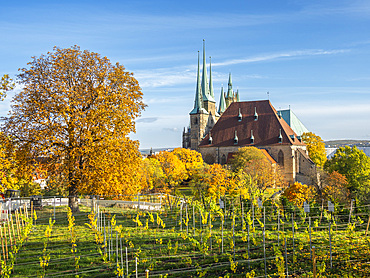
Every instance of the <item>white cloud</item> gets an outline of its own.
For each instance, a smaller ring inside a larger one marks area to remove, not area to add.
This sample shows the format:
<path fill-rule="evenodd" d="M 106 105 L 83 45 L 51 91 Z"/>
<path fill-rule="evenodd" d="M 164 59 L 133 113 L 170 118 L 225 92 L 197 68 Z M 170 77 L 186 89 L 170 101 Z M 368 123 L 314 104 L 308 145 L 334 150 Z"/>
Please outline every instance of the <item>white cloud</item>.
<path fill-rule="evenodd" d="M 299 50 L 284 52 L 277 53 L 265 54 L 258 56 L 251 57 L 231 60 L 213 64 L 212 66 L 225 66 L 246 63 L 252 63 L 257 62 L 270 61 L 285 58 L 305 57 L 309 56 L 326 55 L 331 55 L 343 53 L 350 51 L 348 49 L 328 50 L 314 49 L 312 50 Z"/>
<path fill-rule="evenodd" d="M 151 69 L 147 70 L 135 70 L 135 76 L 142 88 L 152 88 L 190 84 L 195 84 L 196 80 L 196 71 L 197 67 L 195 63 L 191 65 L 175 67 Z M 351 50 L 345 49 L 328 50 L 316 49 L 312 49 L 310 50 L 297 50 L 259 55 L 259 56 L 248 57 L 239 59 L 225 60 L 227 61 L 212 64 L 212 74 L 213 82 L 225 82 L 225 74 L 214 70 L 215 67 L 220 67 L 239 64 L 272 61 L 279 59 L 291 58 L 302 58 L 312 56 L 342 54 Z M 245 78 L 253 79 L 267 78 L 257 74 L 244 75 Z"/>

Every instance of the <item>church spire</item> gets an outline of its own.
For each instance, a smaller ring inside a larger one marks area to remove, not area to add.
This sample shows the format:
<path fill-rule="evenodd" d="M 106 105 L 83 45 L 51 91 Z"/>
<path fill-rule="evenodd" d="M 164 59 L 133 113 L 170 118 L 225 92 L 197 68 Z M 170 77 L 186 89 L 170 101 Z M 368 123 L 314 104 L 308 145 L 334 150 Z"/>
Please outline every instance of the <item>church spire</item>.
<path fill-rule="evenodd" d="M 226 97 L 231 99 L 231 98 L 235 97 L 233 95 L 232 84 L 231 73 L 229 73 L 228 89 L 227 95 Z"/>
<path fill-rule="evenodd" d="M 225 95 L 224 94 L 223 87 L 221 88 L 220 101 L 219 108 L 218 112 L 220 115 L 225 111 L 226 107 Z"/>
<path fill-rule="evenodd" d="M 206 60 L 205 47 L 205 40 L 203 40 L 203 62 L 202 79 L 201 87 L 202 91 L 203 101 L 206 101 L 210 99 L 209 92 L 208 82 L 207 77 Z"/>
<path fill-rule="evenodd" d="M 196 92 L 194 104 L 194 109 L 189 113 L 192 114 L 197 114 L 201 109 L 203 105 L 202 104 L 201 91 L 200 74 L 200 65 L 199 50 L 198 52 L 198 64 L 197 77 Z"/>

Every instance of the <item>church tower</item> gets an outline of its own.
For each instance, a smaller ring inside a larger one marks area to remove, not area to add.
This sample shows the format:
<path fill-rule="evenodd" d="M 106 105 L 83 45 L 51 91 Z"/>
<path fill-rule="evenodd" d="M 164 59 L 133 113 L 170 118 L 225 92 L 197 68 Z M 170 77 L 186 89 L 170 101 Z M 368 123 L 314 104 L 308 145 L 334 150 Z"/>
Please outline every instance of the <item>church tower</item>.
<path fill-rule="evenodd" d="M 231 77 L 230 73 L 229 78 L 228 95 L 230 90 L 232 98 L 229 98 L 227 94 L 225 98 L 223 90 L 221 91 L 220 104 L 218 111 L 216 111 L 216 103 L 214 95 L 212 76 L 212 71 L 211 56 L 210 58 L 209 81 L 208 83 L 206 62 L 205 41 L 203 40 L 202 76 L 200 76 L 200 56 L 198 50 L 198 62 L 197 73 L 196 90 L 193 110 L 190 113 L 190 127 L 186 130 L 183 131 L 183 139 L 182 144 L 183 148 L 189 148 L 194 150 L 198 150 L 198 147 L 202 139 L 208 134 L 219 118 L 220 116 L 232 102 L 236 102 L 236 95 L 232 90 Z"/>

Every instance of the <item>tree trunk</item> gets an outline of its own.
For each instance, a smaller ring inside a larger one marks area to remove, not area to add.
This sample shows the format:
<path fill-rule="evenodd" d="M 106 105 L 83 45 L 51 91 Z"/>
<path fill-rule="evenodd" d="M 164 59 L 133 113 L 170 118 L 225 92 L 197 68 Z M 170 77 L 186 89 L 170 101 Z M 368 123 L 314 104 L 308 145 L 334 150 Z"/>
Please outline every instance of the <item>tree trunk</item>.
<path fill-rule="evenodd" d="M 79 212 L 78 200 L 77 187 L 75 179 L 72 178 L 72 180 L 70 180 L 69 194 L 68 201 L 68 205 L 71 209 L 72 213 Z"/>
<path fill-rule="evenodd" d="M 68 205 L 71 209 L 72 213 L 79 212 L 78 199 L 78 197 L 76 196 L 71 196 L 71 194 L 68 198 Z"/>

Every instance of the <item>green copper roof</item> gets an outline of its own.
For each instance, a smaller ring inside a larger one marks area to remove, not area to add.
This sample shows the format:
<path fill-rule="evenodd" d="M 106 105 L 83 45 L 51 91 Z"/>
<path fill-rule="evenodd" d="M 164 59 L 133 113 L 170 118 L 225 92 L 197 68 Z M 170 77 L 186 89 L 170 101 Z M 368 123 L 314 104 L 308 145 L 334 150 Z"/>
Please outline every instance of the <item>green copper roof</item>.
<path fill-rule="evenodd" d="M 232 98 L 234 97 L 233 94 L 232 86 L 231 73 L 229 73 L 228 89 L 228 91 L 226 97 L 227 98 Z"/>
<path fill-rule="evenodd" d="M 240 102 L 240 99 L 239 92 L 237 89 L 236 96 L 237 100 L 235 101 Z"/>
<path fill-rule="evenodd" d="M 203 101 L 206 101 L 211 100 L 209 93 L 209 90 L 207 76 L 206 62 L 205 47 L 205 42 L 203 39 L 203 65 L 202 76 L 201 87 L 202 91 Z"/>
<path fill-rule="evenodd" d="M 279 110 L 278 112 L 282 117 L 288 124 L 298 136 L 301 136 L 304 132 L 308 132 L 308 130 L 303 124 L 297 117 L 290 109 L 285 109 L 287 110 Z"/>
<path fill-rule="evenodd" d="M 220 103 L 218 111 L 219 114 L 223 113 L 225 111 L 226 107 L 225 94 L 224 96 L 223 86 L 221 89 L 220 99 Z"/>
<path fill-rule="evenodd" d="M 192 114 L 196 114 L 201 110 L 203 105 L 202 104 L 201 92 L 200 75 L 200 67 L 199 54 L 199 50 L 198 53 L 198 63 L 197 78 L 196 91 L 194 105 L 194 109 L 189 113 Z"/>

